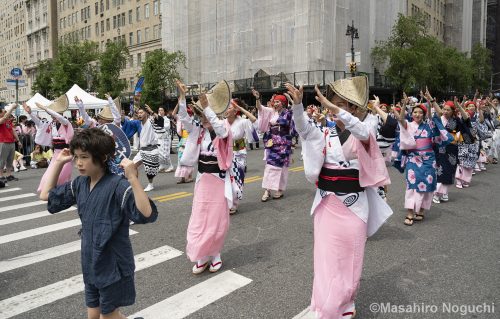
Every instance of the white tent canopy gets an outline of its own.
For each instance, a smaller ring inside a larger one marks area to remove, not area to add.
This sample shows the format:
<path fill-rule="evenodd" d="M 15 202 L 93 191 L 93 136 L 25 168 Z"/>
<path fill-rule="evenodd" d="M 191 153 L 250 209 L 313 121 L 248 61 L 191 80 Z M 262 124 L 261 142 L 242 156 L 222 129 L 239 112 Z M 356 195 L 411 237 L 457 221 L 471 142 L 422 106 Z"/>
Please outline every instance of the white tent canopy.
<path fill-rule="evenodd" d="M 36 106 L 35 102 L 36 103 L 38 103 L 44 106 L 47 106 L 52 102 L 39 93 L 37 93 L 26 102 L 28 106 L 30 106 L 32 110 L 37 111 L 41 110 Z"/>
<path fill-rule="evenodd" d="M 66 92 L 69 102 L 69 109 L 78 109 L 78 108 L 74 99 L 76 95 L 83 103 L 86 109 L 102 109 L 103 107 L 108 105 L 108 101 L 93 96 L 84 90 L 80 88 L 77 84 L 74 84 L 73 87 Z"/>

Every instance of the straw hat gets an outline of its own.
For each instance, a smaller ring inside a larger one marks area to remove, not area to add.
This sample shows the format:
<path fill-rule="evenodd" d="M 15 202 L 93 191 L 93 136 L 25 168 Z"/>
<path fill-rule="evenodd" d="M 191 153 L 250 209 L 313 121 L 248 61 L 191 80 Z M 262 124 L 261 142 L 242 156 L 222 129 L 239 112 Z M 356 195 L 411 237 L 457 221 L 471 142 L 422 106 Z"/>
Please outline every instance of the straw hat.
<path fill-rule="evenodd" d="M 99 113 L 96 115 L 100 118 L 104 120 L 111 121 L 115 120 L 114 119 L 111 110 L 109 106 L 104 106 L 103 110 Z"/>
<path fill-rule="evenodd" d="M 335 94 L 342 98 L 350 103 L 362 108 L 366 108 L 368 103 L 369 93 L 368 78 L 365 76 L 358 76 L 350 78 L 341 79 L 331 83 L 328 85 L 328 89 L 332 90 Z"/>
<path fill-rule="evenodd" d="M 211 108 L 216 114 L 220 115 L 224 113 L 230 105 L 231 97 L 231 92 L 230 88 L 228 84 L 225 80 L 222 80 L 213 87 L 206 93 L 209 104 Z M 198 109 L 198 111 L 204 111 L 199 100 L 195 105 Z"/>
<path fill-rule="evenodd" d="M 65 93 L 63 95 L 54 100 L 51 104 L 46 107 L 58 113 L 62 113 L 68 109 L 69 105 L 69 101 Z"/>

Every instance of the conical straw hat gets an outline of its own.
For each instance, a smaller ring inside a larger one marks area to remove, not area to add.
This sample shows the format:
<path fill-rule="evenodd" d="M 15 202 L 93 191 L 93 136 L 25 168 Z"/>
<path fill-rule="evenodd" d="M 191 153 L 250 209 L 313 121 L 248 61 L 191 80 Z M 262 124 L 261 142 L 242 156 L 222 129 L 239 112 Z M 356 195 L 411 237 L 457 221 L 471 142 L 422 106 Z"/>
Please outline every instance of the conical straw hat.
<path fill-rule="evenodd" d="M 357 106 L 362 108 L 366 108 L 368 102 L 369 96 L 369 91 L 368 78 L 365 76 L 359 76 L 350 78 L 341 79 L 331 83 L 328 86 L 334 93 L 343 99 Z"/>
<path fill-rule="evenodd" d="M 54 100 L 51 104 L 46 107 L 58 113 L 62 113 L 68 109 L 69 105 L 69 101 L 65 93 L 63 95 Z"/>
<path fill-rule="evenodd" d="M 98 117 L 104 120 L 111 121 L 115 120 L 114 119 L 111 110 L 109 106 L 105 106 L 100 113 L 97 114 Z"/>
<path fill-rule="evenodd" d="M 231 92 L 230 88 L 228 84 L 225 80 L 222 80 L 213 87 L 206 93 L 209 104 L 211 108 L 216 114 L 220 115 L 224 113 L 230 105 L 231 97 Z M 204 111 L 199 100 L 195 105 L 199 108 L 199 111 Z"/>

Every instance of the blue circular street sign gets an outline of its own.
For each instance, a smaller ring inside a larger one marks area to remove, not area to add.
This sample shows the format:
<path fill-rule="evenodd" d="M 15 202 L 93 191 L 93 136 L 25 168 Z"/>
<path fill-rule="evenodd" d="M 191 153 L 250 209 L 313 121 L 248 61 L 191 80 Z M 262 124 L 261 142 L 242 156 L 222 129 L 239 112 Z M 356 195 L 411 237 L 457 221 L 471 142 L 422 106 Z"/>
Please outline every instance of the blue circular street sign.
<path fill-rule="evenodd" d="M 22 74 L 22 70 L 19 68 L 13 68 L 10 73 L 12 73 L 10 74 L 14 77 L 20 77 Z"/>

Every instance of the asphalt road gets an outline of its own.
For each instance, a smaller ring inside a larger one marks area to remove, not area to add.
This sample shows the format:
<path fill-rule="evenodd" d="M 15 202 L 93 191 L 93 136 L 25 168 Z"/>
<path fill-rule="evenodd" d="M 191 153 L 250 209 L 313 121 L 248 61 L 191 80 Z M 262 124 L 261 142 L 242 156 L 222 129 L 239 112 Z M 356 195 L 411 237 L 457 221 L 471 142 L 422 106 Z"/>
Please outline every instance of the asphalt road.
<path fill-rule="evenodd" d="M 198 276 L 191 274 L 192 265 L 185 256 L 186 230 L 191 210 L 193 183 L 176 185 L 173 174 L 160 174 L 155 181 L 156 188 L 150 195 L 159 207 L 160 215 L 156 224 L 130 226 L 136 233 L 131 236 L 135 255 L 141 255 L 140 268 L 136 273 L 137 300 L 133 306 L 122 308 L 123 313 L 130 317 L 158 303 L 166 318 L 295 318 L 309 305 L 312 282 L 312 221 L 309 213 L 315 188 L 305 180 L 298 149 L 295 154 L 287 190 L 283 199 L 261 203 L 261 179 L 264 166 L 262 150 L 249 151 L 248 169 L 245 196 L 238 213 L 231 217 L 231 225 L 222 255 L 223 269 L 217 274 L 204 273 Z M 404 183 L 402 175 L 392 169 L 389 202 L 394 211 L 392 218 L 367 243 L 361 285 L 356 304 L 359 318 L 500 318 L 500 208 L 499 187 L 500 165 L 487 165 L 488 171 L 473 176 L 472 187 L 463 190 L 451 189 L 449 202 L 433 206 L 424 221 L 411 227 L 405 226 L 403 205 Z M 45 205 L 25 206 L 37 200 L 34 195 L 43 170 L 29 170 L 17 174 L 20 180 L 0 191 L 0 318 L 87 318 L 80 278 L 81 271 L 76 210 L 51 216 L 44 213 Z M 157 318 L 156 314 L 144 318 Z"/>

